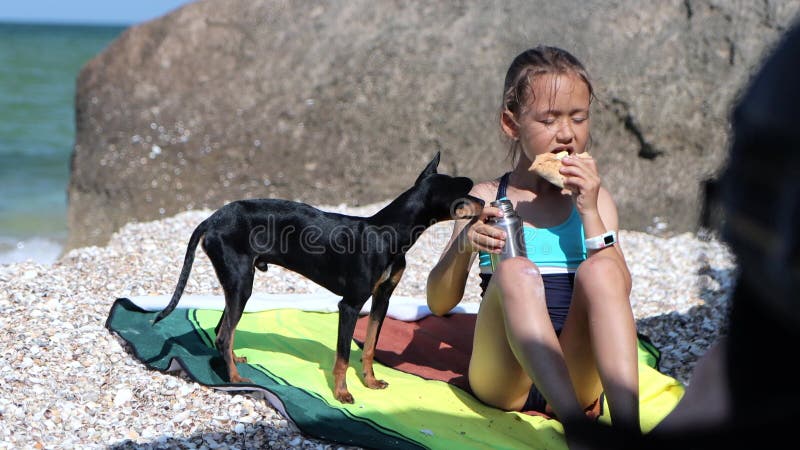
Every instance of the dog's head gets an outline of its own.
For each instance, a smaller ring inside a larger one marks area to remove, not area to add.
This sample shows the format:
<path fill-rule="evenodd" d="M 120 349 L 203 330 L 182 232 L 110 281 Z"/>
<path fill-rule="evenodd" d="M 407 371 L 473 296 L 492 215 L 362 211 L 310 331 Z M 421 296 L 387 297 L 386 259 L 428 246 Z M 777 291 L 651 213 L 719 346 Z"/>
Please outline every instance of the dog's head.
<path fill-rule="evenodd" d="M 432 221 L 438 221 L 460 219 L 479 215 L 483 207 L 483 201 L 468 194 L 473 186 L 473 181 L 466 177 L 456 177 L 438 173 L 437 169 L 440 159 L 440 152 L 437 152 L 433 159 L 426 166 L 418 177 L 413 188 L 418 199 L 424 203 L 424 210 Z"/>

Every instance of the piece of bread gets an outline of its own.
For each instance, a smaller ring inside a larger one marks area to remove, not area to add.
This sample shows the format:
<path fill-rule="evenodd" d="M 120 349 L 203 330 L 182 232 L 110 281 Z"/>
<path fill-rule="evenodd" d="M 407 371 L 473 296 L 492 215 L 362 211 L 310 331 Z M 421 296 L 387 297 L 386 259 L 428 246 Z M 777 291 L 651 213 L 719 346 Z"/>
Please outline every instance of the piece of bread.
<path fill-rule="evenodd" d="M 566 150 L 558 153 L 546 153 L 537 155 L 529 170 L 534 172 L 546 180 L 558 187 L 564 190 L 564 176 L 559 173 L 559 169 L 563 166 L 561 160 L 569 154 Z M 572 155 L 581 158 L 591 158 L 588 152 Z"/>

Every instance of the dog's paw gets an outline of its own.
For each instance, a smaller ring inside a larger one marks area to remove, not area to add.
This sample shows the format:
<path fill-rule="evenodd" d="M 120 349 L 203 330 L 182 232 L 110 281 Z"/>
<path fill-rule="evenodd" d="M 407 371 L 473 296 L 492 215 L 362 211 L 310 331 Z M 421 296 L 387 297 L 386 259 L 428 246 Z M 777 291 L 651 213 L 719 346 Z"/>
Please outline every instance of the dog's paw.
<path fill-rule="evenodd" d="M 230 382 L 233 383 L 252 383 L 252 380 L 248 378 L 242 377 L 238 375 L 234 375 L 236 376 L 232 376 Z"/>
<path fill-rule="evenodd" d="M 234 356 L 234 359 L 235 363 L 243 363 L 241 364 L 247 363 L 247 357 Z"/>
<path fill-rule="evenodd" d="M 383 389 L 387 388 L 389 384 L 386 381 L 372 378 L 374 379 L 366 379 L 365 382 L 366 386 L 371 389 Z"/>
<path fill-rule="evenodd" d="M 342 403 L 349 404 L 353 404 L 354 400 L 353 396 L 348 392 L 350 391 L 344 391 L 342 392 L 336 392 L 335 394 L 335 398 Z"/>

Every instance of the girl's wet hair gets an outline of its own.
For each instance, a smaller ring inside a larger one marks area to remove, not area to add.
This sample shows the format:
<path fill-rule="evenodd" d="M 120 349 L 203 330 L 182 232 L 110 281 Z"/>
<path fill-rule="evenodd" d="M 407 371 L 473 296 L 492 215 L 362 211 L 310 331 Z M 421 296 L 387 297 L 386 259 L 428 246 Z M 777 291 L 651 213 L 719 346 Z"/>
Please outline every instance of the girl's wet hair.
<path fill-rule="evenodd" d="M 573 74 L 581 78 L 588 86 L 590 102 L 594 99 L 594 91 L 588 72 L 580 61 L 567 51 L 557 47 L 547 46 L 539 46 L 526 50 L 514 58 L 507 72 L 504 84 L 502 107 L 503 112 L 508 111 L 517 119 L 525 106 L 532 100 L 533 92 L 532 87 L 535 77 L 546 74 L 554 74 L 558 75 Z M 509 150 L 509 158 L 514 164 L 520 151 L 520 145 L 518 141 L 512 141 Z"/>

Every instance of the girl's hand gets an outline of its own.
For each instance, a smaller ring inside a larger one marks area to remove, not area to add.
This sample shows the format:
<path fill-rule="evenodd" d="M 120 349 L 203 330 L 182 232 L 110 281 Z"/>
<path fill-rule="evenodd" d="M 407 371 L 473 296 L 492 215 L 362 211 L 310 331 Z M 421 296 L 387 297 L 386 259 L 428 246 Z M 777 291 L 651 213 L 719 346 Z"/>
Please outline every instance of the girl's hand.
<path fill-rule="evenodd" d="M 573 192 L 573 200 L 579 213 L 583 216 L 589 214 L 597 214 L 598 210 L 598 195 L 601 182 L 596 165 L 596 161 L 592 158 L 580 158 L 569 156 L 562 159 L 563 166 L 559 171 L 565 178 L 565 188 Z"/>
<path fill-rule="evenodd" d="M 479 216 L 474 218 L 465 226 L 460 235 L 458 244 L 466 251 L 473 252 L 482 251 L 490 253 L 499 253 L 505 244 L 505 232 L 485 222 L 492 217 L 502 217 L 503 215 L 499 208 L 489 206 L 485 206 Z"/>

